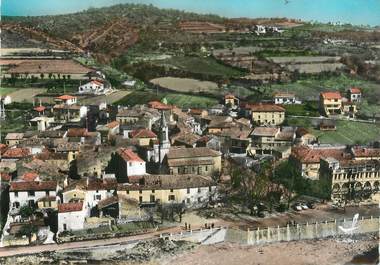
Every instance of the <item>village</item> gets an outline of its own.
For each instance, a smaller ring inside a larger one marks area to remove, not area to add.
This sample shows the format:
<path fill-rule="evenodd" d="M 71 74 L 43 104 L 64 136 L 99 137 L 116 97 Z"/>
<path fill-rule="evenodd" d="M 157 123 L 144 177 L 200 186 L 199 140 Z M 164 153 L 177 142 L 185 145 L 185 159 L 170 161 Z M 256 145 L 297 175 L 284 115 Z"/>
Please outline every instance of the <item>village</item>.
<path fill-rule="evenodd" d="M 294 173 L 320 186 L 322 193 L 313 192 L 338 207 L 345 207 L 351 203 L 371 203 L 379 200 L 380 179 L 380 145 L 375 141 L 366 145 L 336 145 L 320 144 L 317 137 L 305 128 L 284 124 L 287 113 L 284 106 L 301 103 L 294 94 L 283 92 L 274 93 L 272 102 L 243 102 L 235 95 L 227 92 L 220 100 L 220 108 L 201 109 L 197 108 L 182 109 L 166 103 L 165 99 L 131 107 L 109 105 L 105 102 L 85 105 L 78 102 L 78 96 L 84 93 L 91 93 L 95 95 L 112 93 L 112 88 L 103 73 L 93 70 L 83 75 L 85 81 L 74 95 L 65 94 L 55 97 L 53 104 L 37 103 L 31 111 L 28 130 L 24 132 L 6 134 L 1 149 L 1 159 L 2 201 L 8 201 L 8 205 L 1 204 L 7 215 L 1 239 L 2 246 L 12 246 L 72 241 L 100 236 L 109 230 L 116 234 L 147 232 L 158 226 L 181 224 L 183 214 L 191 210 L 222 207 L 230 197 L 223 192 L 232 192 L 236 174 L 253 174 L 260 179 L 265 163 L 274 168 L 282 163 L 288 163 Z M 321 201 L 316 198 L 301 202 L 297 200 L 291 203 L 286 198 L 296 197 L 296 191 L 271 179 L 262 186 L 253 187 L 251 192 L 261 189 L 262 194 L 256 198 L 256 204 L 242 202 L 255 216 L 264 217 L 274 211 L 281 212 L 291 210 L 300 211 L 311 208 Z M 321 92 L 319 102 L 320 119 L 316 127 L 322 131 L 336 130 L 333 117 L 341 119 L 355 119 L 356 105 L 363 97 L 360 87 L 347 88 L 345 96 L 335 92 Z M 265 203 L 265 198 L 270 198 L 272 206 Z M 234 172 L 234 168 L 243 169 L 238 173 Z M 184 229 L 191 229 L 189 222 Z M 4 100 L 2 107 L 7 108 Z"/>
<path fill-rule="evenodd" d="M 2 25 L 2 42 L 0 63 L 0 263 L 9 264 L 65 264 L 110 262 L 117 265 L 119 261 L 160 264 L 232 264 L 236 261 L 259 264 L 308 264 L 324 251 L 320 264 L 340 264 L 339 260 L 349 261 L 360 253 L 372 256 L 378 237 L 380 186 L 379 35 L 379 27 L 310 21 L 287 18 L 230 18 L 157 8 L 151 5 L 122 4 L 103 8 L 95 8 L 71 14 L 20 18 L 6 17 Z"/>

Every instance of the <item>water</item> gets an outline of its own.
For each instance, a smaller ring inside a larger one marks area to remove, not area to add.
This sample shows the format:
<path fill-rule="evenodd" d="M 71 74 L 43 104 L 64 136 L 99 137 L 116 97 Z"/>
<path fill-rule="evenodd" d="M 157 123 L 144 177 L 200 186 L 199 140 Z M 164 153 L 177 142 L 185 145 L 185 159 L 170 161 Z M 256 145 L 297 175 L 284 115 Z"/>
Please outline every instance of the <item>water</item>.
<path fill-rule="evenodd" d="M 172 8 L 201 13 L 213 13 L 228 17 L 281 17 L 298 18 L 308 21 L 315 20 L 323 22 L 345 22 L 358 25 L 380 25 L 380 0 L 320 0 L 316 1 L 306 0 L 289 0 L 287 5 L 285 0 L 179 0 L 79 0 L 51 0 L 47 1 L 37 0 L 2 0 L 1 10 L 3 15 L 18 15 L 22 16 L 31 15 L 57 14 L 74 12 L 86 9 L 90 7 L 98 7 L 107 6 L 119 3 L 131 3 L 152 4 L 161 8 Z"/>

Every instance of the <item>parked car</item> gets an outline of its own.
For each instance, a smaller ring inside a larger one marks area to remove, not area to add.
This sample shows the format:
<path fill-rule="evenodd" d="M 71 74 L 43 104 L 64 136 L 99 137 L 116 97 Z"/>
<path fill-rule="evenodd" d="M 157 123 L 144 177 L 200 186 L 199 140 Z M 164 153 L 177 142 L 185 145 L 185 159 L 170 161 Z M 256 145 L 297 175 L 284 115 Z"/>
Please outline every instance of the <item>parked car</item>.
<path fill-rule="evenodd" d="M 306 210 L 310 208 L 305 204 L 302 204 L 299 206 L 301 206 L 303 210 Z"/>
<path fill-rule="evenodd" d="M 294 210 L 298 211 L 302 211 L 303 209 L 301 205 L 299 204 L 294 204 L 293 207 Z"/>
<path fill-rule="evenodd" d="M 308 208 L 313 209 L 315 208 L 315 203 L 311 201 L 310 200 L 307 204 Z"/>

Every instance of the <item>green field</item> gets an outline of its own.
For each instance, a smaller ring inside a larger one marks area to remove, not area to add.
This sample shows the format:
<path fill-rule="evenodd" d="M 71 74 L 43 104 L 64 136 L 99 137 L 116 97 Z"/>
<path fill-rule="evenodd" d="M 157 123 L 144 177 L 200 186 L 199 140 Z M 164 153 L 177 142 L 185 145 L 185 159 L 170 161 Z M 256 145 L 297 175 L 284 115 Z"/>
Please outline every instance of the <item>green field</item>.
<path fill-rule="evenodd" d="M 370 142 L 375 140 L 379 140 L 380 134 L 380 125 L 376 124 L 372 124 L 359 122 L 347 121 L 337 121 L 336 125 L 338 130 L 334 131 L 323 132 L 315 129 L 310 119 L 306 118 L 287 118 L 287 120 L 289 125 L 298 126 L 304 127 L 309 129 L 314 135 L 318 137 L 321 143 L 336 144 L 366 144 Z"/>
<path fill-rule="evenodd" d="M 227 78 L 229 77 L 233 77 L 242 76 L 243 72 L 234 68 L 226 66 L 217 62 L 216 60 L 210 57 L 205 58 L 203 57 L 189 57 L 191 56 L 181 57 L 177 56 L 167 59 L 154 61 L 155 64 L 162 66 L 167 66 L 180 69 L 192 73 L 196 73 L 208 75 L 222 76 Z"/>
<path fill-rule="evenodd" d="M 338 90 L 342 92 L 351 87 L 359 87 L 363 90 L 364 98 L 369 98 L 373 96 L 380 96 L 378 94 L 380 90 L 380 84 L 373 82 L 341 74 L 343 75 L 336 76 L 316 77 L 301 78 L 297 81 L 287 84 L 276 84 L 269 86 L 265 86 L 261 87 L 262 91 L 267 94 L 271 95 L 274 91 L 292 92 L 296 94 L 296 96 L 303 100 L 311 98 L 317 99 L 320 92 L 328 90 Z"/>
<path fill-rule="evenodd" d="M 19 89 L 15 88 L 1 87 L 0 87 L 0 95 L 3 96 L 11 93 Z"/>
<path fill-rule="evenodd" d="M 172 104 L 184 108 L 193 107 L 204 108 L 212 106 L 218 103 L 218 100 L 213 98 L 202 96 L 189 95 L 177 93 L 158 93 L 158 95 L 152 91 L 135 91 L 118 101 L 113 104 L 118 105 L 128 105 L 132 106 L 138 104 L 145 104 L 153 100 L 160 100 L 166 98 L 168 104 Z"/>

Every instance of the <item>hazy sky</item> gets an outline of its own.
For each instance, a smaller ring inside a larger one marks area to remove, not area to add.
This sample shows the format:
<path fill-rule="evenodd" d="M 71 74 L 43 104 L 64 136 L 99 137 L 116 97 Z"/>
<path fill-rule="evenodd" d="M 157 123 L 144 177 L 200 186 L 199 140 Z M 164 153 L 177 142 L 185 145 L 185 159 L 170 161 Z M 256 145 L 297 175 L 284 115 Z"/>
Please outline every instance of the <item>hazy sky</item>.
<path fill-rule="evenodd" d="M 22 16 L 69 13 L 86 9 L 90 7 L 98 7 L 122 3 L 137 3 L 152 4 L 158 7 L 167 8 L 172 8 L 203 13 L 213 13 L 229 17 L 283 17 L 298 18 L 306 20 L 316 20 L 324 22 L 334 21 L 347 22 L 354 24 L 361 24 L 380 25 L 380 0 L 291 0 L 286 6 L 284 0 L 138 0 L 32 0 L 2 0 L 1 10 L 3 15 L 18 15 Z"/>

